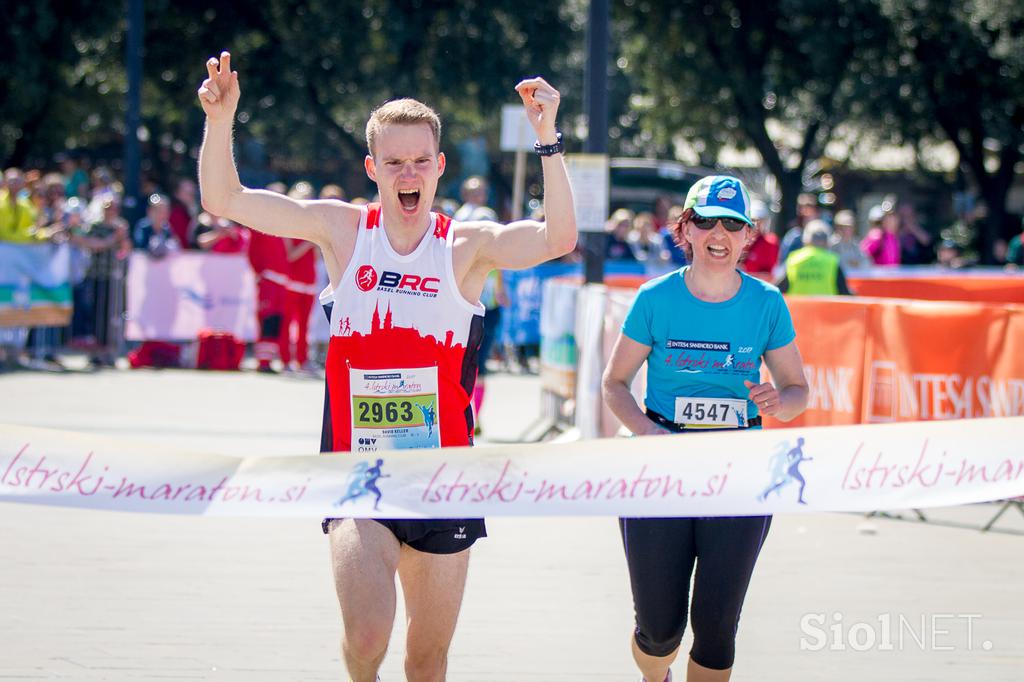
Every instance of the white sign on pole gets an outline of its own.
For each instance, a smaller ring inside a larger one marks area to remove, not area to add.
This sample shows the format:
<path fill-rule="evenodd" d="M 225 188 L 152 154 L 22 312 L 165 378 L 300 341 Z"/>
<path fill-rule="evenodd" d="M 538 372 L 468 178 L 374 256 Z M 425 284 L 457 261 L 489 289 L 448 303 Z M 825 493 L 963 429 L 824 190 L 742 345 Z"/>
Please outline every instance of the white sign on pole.
<path fill-rule="evenodd" d="M 502 106 L 502 121 L 500 147 L 501 151 L 533 151 L 536 135 L 529 122 L 525 109 L 522 104 L 508 104 Z"/>
<path fill-rule="evenodd" d="M 573 191 L 577 228 L 581 232 L 603 232 L 608 215 L 609 199 L 609 165 L 608 156 L 603 154 L 568 154 L 566 158 L 566 164 Z"/>

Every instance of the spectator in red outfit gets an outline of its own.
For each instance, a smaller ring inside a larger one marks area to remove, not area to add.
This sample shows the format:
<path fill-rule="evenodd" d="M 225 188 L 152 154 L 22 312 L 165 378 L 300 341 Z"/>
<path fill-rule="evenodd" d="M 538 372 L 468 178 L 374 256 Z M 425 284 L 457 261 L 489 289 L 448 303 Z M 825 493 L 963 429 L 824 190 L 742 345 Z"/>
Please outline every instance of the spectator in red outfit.
<path fill-rule="evenodd" d="M 312 242 L 298 239 L 285 239 L 288 262 L 288 283 L 281 338 L 281 358 L 285 369 L 290 369 L 293 358 L 300 371 L 308 372 L 312 370 L 308 356 L 308 324 L 316 295 L 318 250 Z M 313 199 L 313 188 L 308 182 L 299 181 L 287 195 L 293 199 L 304 200 Z M 291 351 L 294 338 L 294 357 Z"/>
<path fill-rule="evenodd" d="M 282 349 L 284 336 L 282 332 L 284 315 L 286 308 L 289 264 L 285 240 L 256 230 L 249 230 L 250 235 L 249 252 L 249 259 L 257 280 L 257 315 L 261 334 L 255 346 L 255 355 L 258 362 L 257 372 L 275 373 L 271 364 L 274 358 L 285 355 Z"/>
<path fill-rule="evenodd" d="M 183 248 L 194 248 L 195 244 L 196 219 L 198 214 L 197 189 L 195 182 L 186 178 L 178 181 L 174 189 L 169 220 L 173 232 L 177 237 Z"/>
<path fill-rule="evenodd" d="M 771 219 L 770 212 L 766 204 L 762 201 L 754 199 L 751 203 L 751 218 L 754 222 L 756 230 L 756 235 L 748 250 L 743 263 L 744 272 L 768 282 L 774 281 L 773 272 L 778 262 L 780 248 L 778 237 L 771 231 L 770 224 Z"/>
<path fill-rule="evenodd" d="M 232 254 L 237 253 L 247 253 L 249 249 L 249 231 L 227 219 L 219 217 L 203 212 L 197 217 L 196 243 L 200 249 L 216 253 Z"/>

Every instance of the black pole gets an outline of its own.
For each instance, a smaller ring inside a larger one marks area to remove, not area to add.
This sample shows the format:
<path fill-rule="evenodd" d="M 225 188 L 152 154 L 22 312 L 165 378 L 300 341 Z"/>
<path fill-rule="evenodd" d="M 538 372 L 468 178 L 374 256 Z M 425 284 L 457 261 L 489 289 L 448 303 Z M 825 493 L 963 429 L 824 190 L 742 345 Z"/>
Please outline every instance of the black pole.
<path fill-rule="evenodd" d="M 608 126 L 608 72 L 609 12 L 608 0 L 591 0 L 588 12 L 587 45 L 587 56 L 585 68 L 584 106 L 588 120 L 588 136 L 584 144 L 585 153 L 607 154 Z M 607 235 L 602 231 L 583 233 L 585 281 L 589 283 L 603 281 Z"/>
<path fill-rule="evenodd" d="M 126 49 L 126 67 L 128 82 L 125 125 L 124 152 L 124 194 L 122 212 L 131 227 L 141 217 L 143 210 L 140 194 L 141 156 L 138 134 L 141 123 L 141 101 L 144 15 L 143 8 L 143 0 L 128 0 L 128 19 Z"/>

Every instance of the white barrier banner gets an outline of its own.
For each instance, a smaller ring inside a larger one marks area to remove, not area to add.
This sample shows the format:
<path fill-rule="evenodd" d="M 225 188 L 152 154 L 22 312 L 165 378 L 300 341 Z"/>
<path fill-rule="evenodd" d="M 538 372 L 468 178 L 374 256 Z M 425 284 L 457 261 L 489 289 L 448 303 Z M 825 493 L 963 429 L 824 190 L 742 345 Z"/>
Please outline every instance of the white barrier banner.
<path fill-rule="evenodd" d="M 130 340 L 174 340 L 195 339 L 203 329 L 230 332 L 241 341 L 253 341 L 257 338 L 255 278 L 248 260 L 244 255 L 195 252 L 172 253 L 161 259 L 154 259 L 141 252 L 133 252 L 130 259 L 127 283 L 126 337 Z"/>
<path fill-rule="evenodd" d="M 137 512 L 247 516 L 420 518 L 439 517 L 598 515 L 621 516 L 721 516 L 813 511 L 862 511 L 950 506 L 1024 496 L 1024 417 L 714 433 L 584 441 L 562 444 L 507 445 L 321 456 L 247 458 L 183 453 L 126 441 L 72 433 L 0 425 L 0 501 Z"/>

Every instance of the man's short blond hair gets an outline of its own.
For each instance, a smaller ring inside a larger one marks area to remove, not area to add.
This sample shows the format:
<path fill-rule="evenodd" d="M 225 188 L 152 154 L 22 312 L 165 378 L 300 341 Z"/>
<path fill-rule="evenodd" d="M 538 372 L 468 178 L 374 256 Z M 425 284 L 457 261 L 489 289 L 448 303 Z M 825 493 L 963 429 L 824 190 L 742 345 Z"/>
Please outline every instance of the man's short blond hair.
<path fill-rule="evenodd" d="M 366 138 L 370 155 L 374 155 L 376 139 L 384 127 L 391 124 L 402 125 L 412 125 L 425 124 L 429 126 L 435 141 L 435 145 L 439 151 L 441 124 L 438 114 L 428 106 L 414 99 L 405 98 L 387 102 L 376 109 L 372 112 L 366 126 Z"/>

